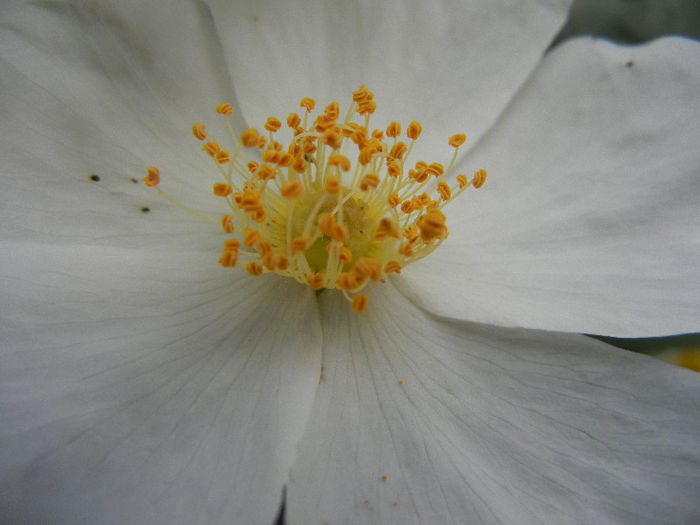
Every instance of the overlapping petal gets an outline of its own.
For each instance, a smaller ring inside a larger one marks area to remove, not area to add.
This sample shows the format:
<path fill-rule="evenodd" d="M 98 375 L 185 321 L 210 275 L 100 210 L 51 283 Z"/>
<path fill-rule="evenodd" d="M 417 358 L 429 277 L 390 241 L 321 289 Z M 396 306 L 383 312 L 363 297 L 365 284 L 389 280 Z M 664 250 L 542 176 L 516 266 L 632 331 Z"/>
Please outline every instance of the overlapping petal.
<path fill-rule="evenodd" d="M 698 396 L 700 389 L 698 374 L 617 349 L 583 336 L 493 327 L 431 318 L 386 284 L 363 316 L 353 315 L 336 295 L 322 294 L 320 303 L 324 330 L 324 372 L 310 422 L 293 469 L 287 495 L 289 523 L 423 524 L 482 523 L 691 523 L 699 520 L 700 460 Z"/>
<path fill-rule="evenodd" d="M 3 341 L 0 357 L 0 472 L 0 523 L 106 523 L 229 524 L 234 516 L 243 523 L 272 523 L 297 443 L 307 422 L 320 368 L 320 328 L 313 292 L 276 275 L 252 280 L 243 274 L 211 269 L 210 253 L 173 253 L 105 247 L 48 246 L 20 242 L 4 244 L 1 256 L 3 301 L 0 312 L 0 331 Z"/>
<path fill-rule="evenodd" d="M 462 166 L 489 169 L 487 184 L 448 212 L 449 238 L 431 258 L 410 266 L 399 284 L 408 295 L 439 315 L 503 325 L 636 337 L 698 331 L 700 315 L 700 220 L 700 151 L 697 147 L 700 117 L 700 43 L 679 38 L 666 38 L 641 47 L 619 47 L 605 42 L 586 39 L 570 42 L 548 55 L 512 106 Z"/>
<path fill-rule="evenodd" d="M 237 2 L 210 0 L 210 4 L 239 98 L 245 102 L 244 113 L 250 123 L 264 122 L 269 114 L 284 119 L 290 111 L 287 101 L 309 96 L 321 103 L 336 101 L 345 104 L 349 91 L 365 84 L 376 93 L 378 118 L 385 126 L 392 120 L 414 120 L 441 125 L 424 131 L 422 151 L 435 156 L 445 148 L 446 136 L 465 131 L 474 142 L 492 123 L 535 66 L 567 15 L 570 0 L 531 0 L 518 2 L 486 0 L 355 2 L 334 1 Z"/>

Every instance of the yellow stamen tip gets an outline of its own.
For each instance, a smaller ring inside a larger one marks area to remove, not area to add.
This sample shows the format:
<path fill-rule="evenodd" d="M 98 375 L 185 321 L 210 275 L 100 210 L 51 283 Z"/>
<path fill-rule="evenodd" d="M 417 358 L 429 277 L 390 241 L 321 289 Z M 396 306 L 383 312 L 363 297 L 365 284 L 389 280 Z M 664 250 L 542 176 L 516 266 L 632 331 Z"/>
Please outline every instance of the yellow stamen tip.
<path fill-rule="evenodd" d="M 158 185 L 160 181 L 160 174 L 159 169 L 151 165 L 147 170 L 147 176 L 142 179 L 145 185 L 150 187 L 154 187 Z"/>
<path fill-rule="evenodd" d="M 216 112 L 220 114 L 226 115 L 230 115 L 234 113 L 234 108 L 228 103 L 225 102 L 220 104 L 216 107 Z"/>

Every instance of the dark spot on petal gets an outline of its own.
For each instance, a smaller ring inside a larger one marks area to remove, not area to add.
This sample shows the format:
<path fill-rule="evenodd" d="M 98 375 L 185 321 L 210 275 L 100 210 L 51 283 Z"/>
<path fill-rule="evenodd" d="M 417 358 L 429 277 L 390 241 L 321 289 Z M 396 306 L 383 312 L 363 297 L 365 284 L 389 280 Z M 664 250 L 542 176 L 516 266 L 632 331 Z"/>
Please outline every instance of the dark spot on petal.
<path fill-rule="evenodd" d="M 634 66 L 635 65 L 635 61 L 631 59 L 627 61 L 625 65 L 628 68 L 630 68 Z"/>
<path fill-rule="evenodd" d="M 138 184 L 138 180 L 137 179 L 132 177 L 131 179 L 130 177 L 130 181 L 133 183 Z"/>
<path fill-rule="evenodd" d="M 99 182 L 101 179 L 98 175 L 94 174 L 90 174 L 89 177 L 90 180 L 94 182 Z"/>
<path fill-rule="evenodd" d="M 149 213 L 150 212 L 150 208 L 148 207 L 142 207 L 141 210 L 141 212 L 145 213 Z"/>

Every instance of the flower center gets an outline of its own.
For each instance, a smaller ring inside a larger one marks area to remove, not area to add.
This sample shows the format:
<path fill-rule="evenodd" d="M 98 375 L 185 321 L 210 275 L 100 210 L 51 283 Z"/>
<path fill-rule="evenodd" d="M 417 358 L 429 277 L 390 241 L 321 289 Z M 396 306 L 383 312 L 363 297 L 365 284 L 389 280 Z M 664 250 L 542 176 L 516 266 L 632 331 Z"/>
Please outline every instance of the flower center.
<path fill-rule="evenodd" d="M 205 131 L 205 124 L 193 124 L 192 133 L 203 144 L 202 149 L 212 160 L 221 178 L 213 187 L 213 194 L 226 200 L 230 210 L 220 221 L 226 235 L 219 263 L 227 268 L 243 263 L 252 276 L 273 271 L 316 289 L 340 289 L 357 313 L 365 310 L 369 299 L 362 291 L 369 281 L 384 281 L 388 273 L 400 273 L 403 267 L 431 253 L 449 236 L 442 207 L 471 185 L 479 189 L 485 181 L 486 170 L 477 170 L 470 182 L 463 173 L 456 176 L 452 185 L 448 182 L 460 147 L 467 137 L 462 134 L 452 135 L 447 142 L 455 150 L 447 169 L 439 162 L 418 161 L 411 167 L 408 158 L 423 128 L 415 120 L 406 127 L 406 140 L 401 140 L 401 124 L 392 121 L 385 130 L 369 128 L 370 116 L 376 108 L 373 94 L 364 85 L 352 94 L 353 100 L 344 119 L 339 120 L 339 103 L 332 102 L 310 123 L 315 100 L 302 98 L 303 117 L 291 112 L 286 121 L 291 137 L 286 147 L 276 140 L 282 124 L 276 117 L 269 117 L 263 127 L 267 133 L 251 128 L 237 136 L 227 117 L 234 112 L 229 103 L 221 103 L 215 110 L 224 117 L 232 147 L 226 149 Z M 206 220 L 220 222 L 185 206 L 158 187 L 160 176 L 158 168 L 150 167 L 144 181 L 172 203 Z"/>

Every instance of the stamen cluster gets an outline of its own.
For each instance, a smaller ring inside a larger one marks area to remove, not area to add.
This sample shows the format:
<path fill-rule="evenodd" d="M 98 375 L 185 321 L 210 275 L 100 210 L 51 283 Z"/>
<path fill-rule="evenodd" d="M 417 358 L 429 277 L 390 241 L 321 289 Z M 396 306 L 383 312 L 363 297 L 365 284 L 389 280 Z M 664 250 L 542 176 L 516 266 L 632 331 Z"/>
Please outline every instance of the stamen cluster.
<path fill-rule="evenodd" d="M 401 124 L 392 121 L 384 130 L 370 128 L 370 115 L 377 109 L 373 93 L 364 86 L 352 93 L 352 102 L 344 118 L 340 118 L 338 102 L 332 102 L 311 122 L 315 101 L 309 97 L 301 100 L 302 115 L 292 111 L 285 120 L 291 139 L 285 147 L 277 139 L 283 124 L 271 115 L 263 125 L 264 131 L 252 128 L 236 135 L 228 118 L 234 111 L 229 103 L 221 103 L 215 110 L 224 117 L 233 148 L 226 149 L 198 123 L 192 125 L 192 133 L 202 144 L 202 149 L 212 160 L 221 177 L 212 187 L 213 194 L 226 200 L 230 210 L 220 221 L 223 231 L 233 237 L 225 239 L 219 263 L 226 267 L 236 266 L 242 257 L 251 276 L 273 271 L 316 289 L 340 289 L 357 312 L 365 311 L 369 298 L 360 291 L 371 281 L 383 281 L 389 273 L 399 273 L 406 265 L 431 253 L 449 235 L 442 207 L 470 186 L 481 187 L 486 179 L 486 170 L 477 170 L 470 182 L 463 173 L 454 177 L 455 185 L 448 183 L 460 146 L 467 140 L 464 134 L 452 135 L 447 141 L 455 150 L 447 169 L 439 162 L 416 161 L 412 166 L 407 161 L 422 129 L 418 122 L 410 122 L 401 141 Z M 159 179 L 158 169 L 151 167 L 144 181 L 148 186 L 157 186 Z M 157 188 L 169 200 L 179 206 L 173 198 Z M 203 215 L 180 205 L 197 216 Z"/>

